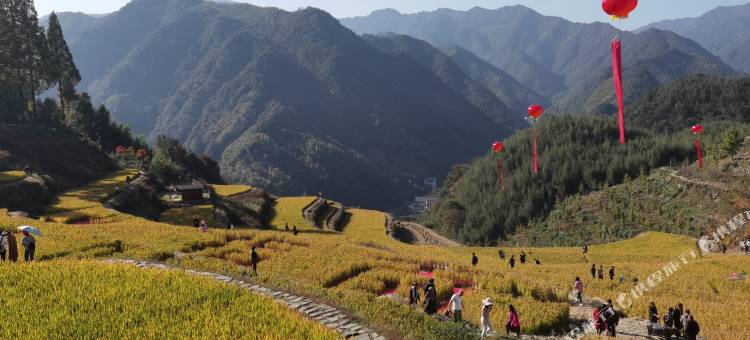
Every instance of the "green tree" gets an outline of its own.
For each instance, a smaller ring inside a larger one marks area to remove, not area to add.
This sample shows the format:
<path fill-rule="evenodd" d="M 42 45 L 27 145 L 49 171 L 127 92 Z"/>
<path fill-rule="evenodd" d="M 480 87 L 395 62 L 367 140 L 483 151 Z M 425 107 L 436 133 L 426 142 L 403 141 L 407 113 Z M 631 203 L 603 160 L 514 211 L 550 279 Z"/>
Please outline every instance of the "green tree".
<path fill-rule="evenodd" d="M 66 122 L 69 127 L 78 132 L 81 136 L 89 139 L 95 142 L 95 128 L 97 124 L 97 113 L 94 108 L 89 94 L 84 92 L 80 95 L 75 109 L 68 113 L 66 117 Z"/>
<path fill-rule="evenodd" d="M 722 156 L 734 158 L 738 151 L 742 143 L 739 136 L 739 131 L 734 128 L 729 128 L 722 136 L 719 145 L 719 151 Z"/>
<path fill-rule="evenodd" d="M 66 102 L 75 95 L 75 87 L 81 80 L 80 74 L 74 62 L 73 57 L 65 40 L 63 32 L 56 14 L 53 11 L 49 18 L 47 37 L 50 52 L 51 76 L 58 89 L 58 95 L 60 102 L 60 108 L 64 113 L 67 109 Z"/>

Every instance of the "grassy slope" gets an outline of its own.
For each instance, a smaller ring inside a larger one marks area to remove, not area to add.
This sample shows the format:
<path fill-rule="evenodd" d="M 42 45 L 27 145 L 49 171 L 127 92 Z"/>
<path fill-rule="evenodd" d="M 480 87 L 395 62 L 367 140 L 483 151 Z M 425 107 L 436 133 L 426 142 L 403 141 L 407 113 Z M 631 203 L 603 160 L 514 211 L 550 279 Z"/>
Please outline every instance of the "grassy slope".
<path fill-rule="evenodd" d="M 0 309 L 14 317 L 0 320 L 0 337 L 7 339 L 26 337 L 33 338 L 197 338 L 228 339 L 251 338 L 284 339 L 338 339 L 337 335 L 312 321 L 304 319 L 283 306 L 268 299 L 204 278 L 192 276 L 174 271 L 143 270 L 128 266 L 82 261 L 57 261 L 22 265 L 0 264 L 0 275 L 6 284 L 1 287 L 6 299 L 0 300 Z M 252 325 L 248 327 L 247 320 L 252 320 Z"/>
<path fill-rule="evenodd" d="M 51 175 L 57 184 L 63 188 L 68 188 L 81 185 L 105 175 L 114 169 L 114 165 L 106 155 L 85 144 L 78 141 L 77 137 L 63 132 L 55 132 L 24 126 L 8 126 L 0 125 L 0 170 L 14 170 L 21 169 L 27 164 L 31 164 L 33 170 L 45 174 Z"/>
<path fill-rule="evenodd" d="M 456 338 L 463 334 L 454 324 L 438 322 L 416 311 L 376 296 L 386 288 L 395 288 L 404 297 L 409 281 L 420 280 L 416 274 L 420 269 L 434 267 L 440 296 L 446 300 L 455 281 L 473 281 L 473 288 L 466 295 L 466 318 L 474 324 L 478 324 L 480 300 L 492 296 L 501 311 L 511 302 L 520 310 L 524 333 L 543 333 L 558 325 L 567 325 L 568 305 L 565 298 L 575 276 L 587 277 L 590 263 L 613 265 L 628 278 L 624 287 L 608 282 L 586 282 L 588 294 L 604 298 L 613 298 L 632 287 L 632 278 L 643 280 L 655 270 L 685 251 L 695 247 L 695 241 L 689 237 L 658 233 L 648 233 L 627 241 L 592 247 L 588 258 L 582 257 L 578 248 L 525 248 L 530 260 L 541 259 L 542 266 L 518 264 L 514 271 L 497 259 L 497 249 L 473 247 L 445 248 L 406 245 L 387 238 L 384 227 L 385 215 L 377 211 L 353 210 L 351 220 L 342 233 L 331 233 L 305 229 L 297 237 L 277 231 L 235 231 L 211 230 L 205 234 L 188 227 L 166 225 L 116 213 L 93 225 L 82 227 L 0 217 L 0 226 L 9 230 L 20 223 L 34 223 L 44 231 L 46 237 L 39 239 L 39 258 L 116 256 L 120 257 L 160 259 L 179 266 L 225 272 L 239 276 L 245 275 L 251 246 L 257 246 L 262 259 L 256 281 L 335 303 L 385 334 L 414 338 Z M 626 311 L 629 315 L 643 315 L 650 300 L 656 301 L 661 308 L 681 302 L 696 313 L 705 334 L 708 338 L 730 337 L 744 329 L 747 316 L 741 302 L 750 299 L 748 283 L 727 281 L 726 277 L 733 271 L 748 271 L 747 262 L 737 256 L 717 256 L 698 258 Z M 274 224 L 284 224 L 284 217 L 301 218 L 301 211 L 294 205 L 290 212 L 280 211 Z M 71 197 L 97 191 L 95 184 L 65 196 Z M 476 269 L 468 265 L 472 251 L 478 254 L 480 262 Z M 171 255 L 176 249 L 189 253 L 187 257 L 172 260 Z M 493 323 L 503 325 L 506 313 L 497 313 Z M 722 319 L 712 317 L 716 310 L 726 310 Z M 121 253 L 117 253 L 116 240 L 122 240 Z M 510 254 L 517 254 L 521 249 L 505 249 Z"/>

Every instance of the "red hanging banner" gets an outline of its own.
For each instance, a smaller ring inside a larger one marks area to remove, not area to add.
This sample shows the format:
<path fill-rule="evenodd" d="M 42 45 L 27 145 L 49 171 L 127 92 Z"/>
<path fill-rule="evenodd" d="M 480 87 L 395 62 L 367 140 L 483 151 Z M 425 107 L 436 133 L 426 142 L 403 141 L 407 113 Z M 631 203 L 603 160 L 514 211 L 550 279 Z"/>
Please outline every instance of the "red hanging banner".
<path fill-rule="evenodd" d="M 533 150 L 533 173 L 536 175 L 538 172 L 538 162 L 537 141 L 537 135 L 535 127 L 532 127 Z"/>
<path fill-rule="evenodd" d="M 696 137 L 695 143 L 697 151 L 698 158 L 698 162 L 699 168 L 703 168 L 704 163 L 703 162 L 701 148 L 700 140 L 697 138 Z"/>
<path fill-rule="evenodd" d="M 618 121 L 620 133 L 620 144 L 625 144 L 624 110 L 623 92 L 622 83 L 621 45 L 621 41 L 615 38 L 612 42 L 612 62 L 614 86 L 618 104 Z"/>
<path fill-rule="evenodd" d="M 501 181 L 501 191 L 504 192 L 505 185 L 504 184 L 504 170 L 503 163 L 501 158 L 498 158 L 497 162 L 497 166 Z"/>

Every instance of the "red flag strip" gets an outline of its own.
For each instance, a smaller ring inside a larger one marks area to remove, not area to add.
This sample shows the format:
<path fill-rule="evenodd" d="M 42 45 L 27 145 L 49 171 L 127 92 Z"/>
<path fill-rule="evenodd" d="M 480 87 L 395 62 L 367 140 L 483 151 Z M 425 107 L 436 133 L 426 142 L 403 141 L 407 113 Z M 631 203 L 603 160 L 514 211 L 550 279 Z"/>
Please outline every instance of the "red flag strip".
<path fill-rule="evenodd" d="M 504 170 L 503 163 L 501 158 L 498 158 L 497 162 L 497 166 L 501 181 L 501 191 L 504 192 L 505 185 L 504 184 Z"/>
<path fill-rule="evenodd" d="M 538 172 L 538 162 L 537 141 L 537 135 L 535 127 L 532 127 L 533 151 L 533 173 L 536 175 Z"/>
<path fill-rule="evenodd" d="M 620 144 L 625 144 L 624 110 L 623 92 L 622 83 L 621 47 L 621 40 L 616 39 L 612 41 L 612 60 L 614 84 L 618 105 L 618 121 L 620 133 Z"/>
<path fill-rule="evenodd" d="M 698 157 L 698 162 L 699 168 L 702 168 L 704 163 L 703 162 L 701 148 L 700 140 L 697 138 L 696 137 L 695 143 L 697 151 Z"/>

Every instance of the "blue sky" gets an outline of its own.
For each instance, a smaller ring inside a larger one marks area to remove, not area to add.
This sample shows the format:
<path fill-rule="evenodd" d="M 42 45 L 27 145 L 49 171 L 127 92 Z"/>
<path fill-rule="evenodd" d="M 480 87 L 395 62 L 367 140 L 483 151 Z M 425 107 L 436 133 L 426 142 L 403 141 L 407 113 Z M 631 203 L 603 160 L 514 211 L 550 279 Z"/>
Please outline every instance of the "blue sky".
<path fill-rule="evenodd" d="M 368 14 L 374 10 L 386 8 L 393 8 L 405 13 L 434 10 L 440 8 L 466 9 L 477 6 L 493 9 L 508 5 L 521 4 L 532 8 L 545 15 L 558 16 L 577 22 L 609 21 L 608 17 L 601 11 L 600 0 L 236 0 L 240 2 L 246 2 L 261 6 L 272 6 L 290 10 L 309 6 L 321 8 L 338 17 L 359 16 Z M 629 20 L 612 23 L 622 29 L 633 29 L 658 20 L 698 16 L 717 6 L 730 6 L 748 3 L 750 0 L 640 0 L 640 5 Z M 88 13 L 109 13 L 121 7 L 130 0 L 36 0 L 36 7 L 41 16 L 53 11 L 76 11 Z"/>

